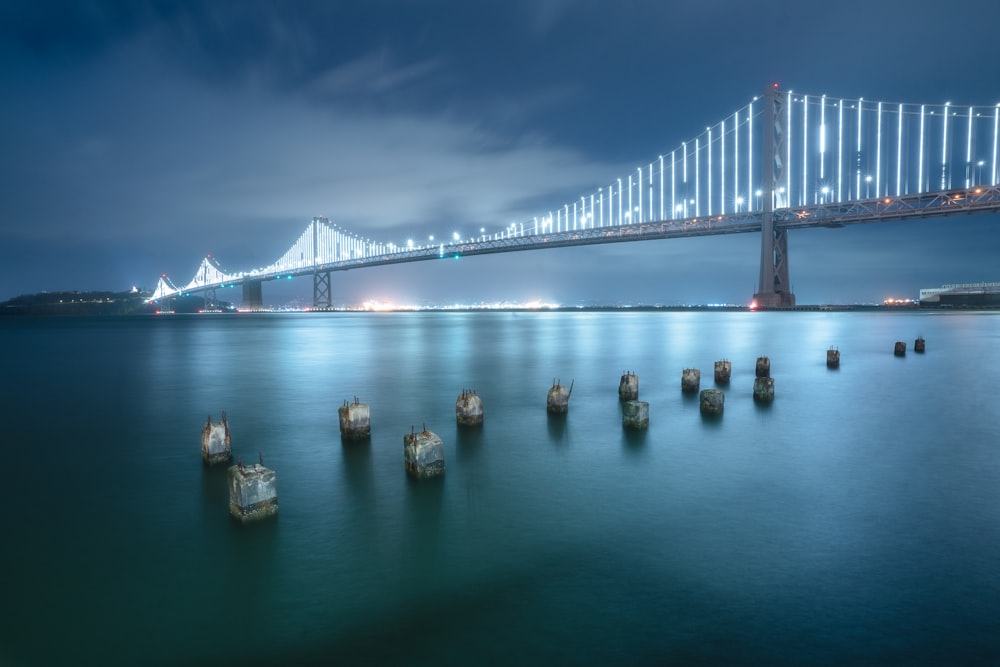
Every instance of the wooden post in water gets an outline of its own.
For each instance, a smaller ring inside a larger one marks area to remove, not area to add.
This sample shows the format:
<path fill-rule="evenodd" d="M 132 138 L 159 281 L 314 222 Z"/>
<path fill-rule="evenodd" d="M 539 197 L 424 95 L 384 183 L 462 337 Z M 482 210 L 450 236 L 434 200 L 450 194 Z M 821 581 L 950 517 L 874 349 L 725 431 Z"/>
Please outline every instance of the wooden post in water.
<path fill-rule="evenodd" d="M 757 357 L 755 373 L 757 378 L 766 377 L 770 377 L 770 362 L 769 357 L 765 356 Z"/>
<path fill-rule="evenodd" d="M 339 425 L 342 441 L 356 441 L 370 438 L 370 409 L 368 404 L 361 404 L 355 395 L 353 404 L 345 400 L 343 405 L 338 408 Z"/>
<path fill-rule="evenodd" d="M 548 390 L 547 397 L 547 412 L 550 414 L 565 414 L 568 410 L 568 403 L 575 380 L 571 381 L 571 385 L 568 388 L 560 384 L 559 380 L 554 380 L 552 387 Z"/>
<path fill-rule="evenodd" d="M 757 377 L 754 382 L 753 395 L 755 401 L 764 402 L 771 402 L 774 398 L 774 382 L 773 378 L 767 377 Z"/>
<path fill-rule="evenodd" d="M 425 426 L 422 432 L 414 432 L 411 427 L 411 433 L 403 436 L 404 446 L 404 463 L 407 473 L 415 477 L 429 477 L 442 475 L 445 470 L 443 443 L 438 434 L 428 431 Z"/>
<path fill-rule="evenodd" d="M 649 419 L 648 412 L 648 403 L 643 401 L 633 400 L 629 400 L 622 403 L 623 413 L 623 427 L 640 430 L 648 428 Z"/>
<path fill-rule="evenodd" d="M 682 370 L 681 388 L 683 393 L 697 393 L 700 387 L 700 370 L 696 369 L 686 368 Z"/>
<path fill-rule="evenodd" d="M 231 515 L 242 522 L 254 521 L 275 515 L 278 511 L 275 471 L 263 466 L 261 455 L 259 463 L 244 467 L 242 460 L 228 469 L 229 495 L 229 510 Z"/>
<path fill-rule="evenodd" d="M 724 408 L 724 394 L 721 390 L 715 389 L 707 389 L 700 392 L 700 408 L 701 414 L 711 416 L 718 416 L 723 414 Z"/>
<path fill-rule="evenodd" d="M 626 371 L 621 378 L 618 392 L 620 401 L 638 400 L 638 376 L 634 374 L 630 371 Z"/>
<path fill-rule="evenodd" d="M 924 353 L 925 349 L 925 340 L 922 336 L 918 336 L 915 341 L 914 346 L 914 352 L 920 353 Z"/>
<path fill-rule="evenodd" d="M 228 463 L 231 459 L 231 443 L 230 432 L 226 412 L 222 411 L 221 422 L 213 424 L 209 415 L 201 434 L 201 447 L 203 462 L 210 466 L 220 463 Z"/>
<path fill-rule="evenodd" d="M 838 368 L 840 361 L 840 354 L 838 349 L 830 347 L 827 351 L 826 364 L 828 368 Z"/>
<path fill-rule="evenodd" d="M 731 377 L 731 362 L 727 360 L 720 360 L 715 362 L 714 371 L 715 382 L 718 384 L 728 384 Z"/>
<path fill-rule="evenodd" d="M 474 390 L 467 390 L 463 389 L 456 401 L 456 419 L 458 424 L 466 426 L 477 426 L 482 425 L 484 416 L 483 404 L 481 399 Z"/>
<path fill-rule="evenodd" d="M 902 341 L 896 341 L 894 347 L 894 355 L 900 357 L 905 356 L 906 352 L 906 343 Z"/>

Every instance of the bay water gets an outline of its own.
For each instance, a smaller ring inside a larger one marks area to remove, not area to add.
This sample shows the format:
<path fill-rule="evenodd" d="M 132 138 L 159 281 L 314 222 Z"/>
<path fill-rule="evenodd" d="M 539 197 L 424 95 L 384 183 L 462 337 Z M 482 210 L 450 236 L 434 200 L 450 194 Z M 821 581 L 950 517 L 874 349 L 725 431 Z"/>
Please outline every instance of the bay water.
<path fill-rule="evenodd" d="M 871 664 L 927 665 L 1000 663 L 1000 314 L 971 312 L 445 312 L 207 315 L 118 318 L 0 318 L 0 492 L 4 521 L 0 566 L 0 665 L 209 665 L 332 664 L 440 665 Z M 200 458 L 200 428 L 224 409 L 229 417 L 234 455 L 277 470 L 279 511 L 276 518 L 244 526 L 229 516 L 225 466 L 206 469 Z M 445 441 L 446 473 L 439 479 L 412 480 L 403 471 L 402 435 L 427 427 Z M 712 364 L 724 358 L 733 362 L 722 418 L 703 418 L 696 398 L 680 391 L 682 369 L 700 368 L 702 389 L 715 387 Z M 649 403 L 649 430 L 623 430 L 617 384 L 626 370 L 638 374 L 640 399 Z M 336 407 L 356 398 L 371 406 L 372 437 L 365 443 L 341 443 Z M 485 424 L 471 429 L 455 425 L 455 400 L 464 388 L 475 390 L 485 403 Z M 769 356 L 776 397 L 770 405 L 752 400 L 756 357 Z M 566 417 L 548 417 L 544 397 L 555 379 L 574 386 Z M 831 345 L 842 353 L 839 370 L 825 367 Z M 912 352 L 917 335 L 927 339 L 926 354 Z M 896 340 L 907 342 L 906 357 L 892 355 Z"/>

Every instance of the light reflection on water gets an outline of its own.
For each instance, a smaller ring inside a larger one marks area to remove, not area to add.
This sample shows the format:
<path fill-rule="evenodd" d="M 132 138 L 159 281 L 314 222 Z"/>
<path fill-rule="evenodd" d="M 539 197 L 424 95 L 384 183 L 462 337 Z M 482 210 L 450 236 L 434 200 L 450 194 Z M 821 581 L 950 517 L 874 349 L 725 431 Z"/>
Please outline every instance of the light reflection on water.
<path fill-rule="evenodd" d="M 518 663 L 807 662 L 988 663 L 1000 653 L 995 630 L 1000 618 L 999 426 L 993 408 L 1000 381 L 994 371 L 1000 334 L 997 315 L 905 313 L 585 313 L 407 313 L 2 321 L 3 398 L 12 512 L 1 564 L 8 609 L 18 610 L 0 630 L 0 658 L 28 665 L 94 660 L 125 664 L 325 662 L 329 659 L 402 664 Z M 197 439 L 206 415 L 228 412 L 235 454 L 277 469 L 280 512 L 274 521 L 244 527 L 228 518 L 225 470 L 202 468 Z M 447 471 L 441 480 L 410 480 L 402 469 L 402 435 L 425 424 L 445 441 Z M 701 417 L 697 397 L 680 392 L 681 368 L 700 367 L 702 389 L 714 387 L 713 362 L 726 357 L 734 364 L 721 419 Z M 626 369 L 639 374 L 640 399 L 651 405 L 648 431 L 623 430 L 616 387 Z M 340 443 L 335 408 L 356 396 L 371 405 L 372 439 L 363 443 Z M 454 400 L 467 387 L 484 398 L 485 424 L 472 430 L 455 425 Z M 769 355 L 777 400 L 763 405 L 751 399 L 756 356 Z M 554 379 L 575 383 L 568 416 L 548 417 L 544 395 Z M 927 337 L 927 354 L 893 358 L 892 343 Z M 841 369 L 827 370 L 824 353 L 832 345 L 842 350 Z M 64 630 L 66 643 L 46 641 L 53 626 Z"/>

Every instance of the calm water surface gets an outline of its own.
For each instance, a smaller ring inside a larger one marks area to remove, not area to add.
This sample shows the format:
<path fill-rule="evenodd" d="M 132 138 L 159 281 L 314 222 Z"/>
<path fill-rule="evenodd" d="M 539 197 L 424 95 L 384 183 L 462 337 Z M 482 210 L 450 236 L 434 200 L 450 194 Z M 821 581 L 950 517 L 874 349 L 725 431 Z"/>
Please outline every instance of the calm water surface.
<path fill-rule="evenodd" d="M 1000 315 L 975 313 L 587 313 L 444 313 L 205 316 L 116 319 L 0 319 L 0 414 L 2 425 L 4 536 L 0 557 L 0 665 L 535 664 L 1000 664 Z M 278 471 L 279 517 L 248 527 L 229 519 L 225 469 L 205 469 L 200 458 L 200 428 L 224 409 L 230 418 L 234 453 Z M 445 477 L 414 482 L 403 472 L 402 435 L 425 424 L 445 440 Z M 701 368 L 703 389 L 713 387 L 713 362 L 726 357 L 734 366 L 722 419 L 703 419 L 696 400 L 679 392 L 682 368 Z M 651 405 L 648 432 L 623 432 L 616 387 L 626 369 L 639 374 L 640 398 Z M 354 395 L 372 406 L 371 443 L 343 445 L 335 409 Z M 458 429 L 454 401 L 463 388 L 474 388 L 485 402 L 483 428 Z M 755 360 L 769 355 L 777 400 L 765 407 L 751 400 Z M 547 417 L 544 395 L 555 378 L 575 383 L 567 417 Z M 831 345 L 842 351 L 841 369 L 827 370 L 824 356 Z M 891 355 L 895 340 L 908 341 L 906 358 Z M 911 352 L 917 335 L 927 338 L 926 354 Z"/>

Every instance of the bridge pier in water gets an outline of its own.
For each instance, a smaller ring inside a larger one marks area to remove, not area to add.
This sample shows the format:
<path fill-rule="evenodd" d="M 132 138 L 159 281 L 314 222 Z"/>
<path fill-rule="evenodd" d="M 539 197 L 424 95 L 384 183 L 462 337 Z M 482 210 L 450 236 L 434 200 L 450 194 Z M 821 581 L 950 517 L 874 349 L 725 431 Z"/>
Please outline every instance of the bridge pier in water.
<path fill-rule="evenodd" d="M 331 283 L 329 271 L 318 271 L 313 274 L 313 309 L 329 309 L 332 307 L 331 296 Z"/>
<path fill-rule="evenodd" d="M 262 281 L 256 280 L 245 279 L 242 284 L 243 293 L 242 306 L 243 310 L 259 310 L 263 309 L 262 289 Z"/>
<path fill-rule="evenodd" d="M 781 158 L 785 143 L 787 130 L 786 125 L 786 116 L 782 111 L 784 105 L 776 87 L 769 87 L 765 93 L 765 119 L 764 126 L 769 135 L 764 141 L 764 177 L 763 182 L 760 273 L 757 293 L 753 297 L 754 304 L 760 308 L 795 307 L 795 297 L 790 288 L 787 258 L 787 229 L 774 227 L 775 194 L 778 189 L 785 166 Z"/>

